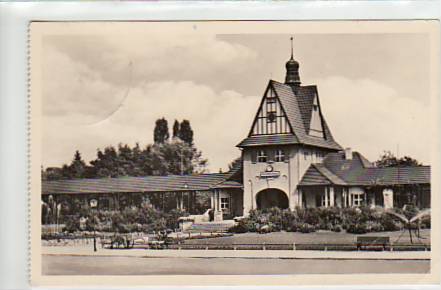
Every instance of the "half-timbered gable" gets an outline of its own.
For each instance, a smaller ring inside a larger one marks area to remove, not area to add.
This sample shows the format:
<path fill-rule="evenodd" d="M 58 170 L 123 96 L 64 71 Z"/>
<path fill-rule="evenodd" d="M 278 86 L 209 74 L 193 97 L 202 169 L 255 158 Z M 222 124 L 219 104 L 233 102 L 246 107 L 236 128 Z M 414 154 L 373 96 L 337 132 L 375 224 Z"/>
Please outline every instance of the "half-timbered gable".
<path fill-rule="evenodd" d="M 257 113 L 251 129 L 250 136 L 262 135 L 285 134 L 293 134 L 291 129 L 284 110 L 270 82 L 264 95 L 260 106 Z"/>

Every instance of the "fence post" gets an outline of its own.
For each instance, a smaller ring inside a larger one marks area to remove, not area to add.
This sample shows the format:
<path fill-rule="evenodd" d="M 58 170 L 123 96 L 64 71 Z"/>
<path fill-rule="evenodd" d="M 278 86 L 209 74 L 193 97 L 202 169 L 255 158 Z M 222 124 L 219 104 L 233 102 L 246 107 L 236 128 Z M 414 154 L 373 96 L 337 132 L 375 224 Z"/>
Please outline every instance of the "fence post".
<path fill-rule="evenodd" d="M 393 246 L 391 242 L 390 244 L 390 250 L 392 253 L 393 250 Z"/>
<path fill-rule="evenodd" d="M 262 245 L 262 250 L 266 250 L 266 244 L 265 241 Z"/>
<path fill-rule="evenodd" d="M 292 245 L 293 252 L 294 251 L 296 250 L 296 246 L 294 242 Z"/>
<path fill-rule="evenodd" d="M 206 244 L 206 248 L 204 249 L 208 250 L 208 244 Z"/>

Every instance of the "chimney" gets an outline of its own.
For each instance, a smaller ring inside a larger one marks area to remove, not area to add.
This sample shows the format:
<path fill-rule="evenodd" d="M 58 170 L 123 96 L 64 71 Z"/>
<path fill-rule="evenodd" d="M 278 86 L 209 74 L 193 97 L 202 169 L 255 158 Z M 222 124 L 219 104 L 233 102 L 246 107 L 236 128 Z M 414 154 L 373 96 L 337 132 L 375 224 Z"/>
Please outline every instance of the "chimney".
<path fill-rule="evenodd" d="M 348 147 L 347 149 L 346 147 L 344 151 L 345 155 L 345 160 L 352 160 L 352 149 Z"/>

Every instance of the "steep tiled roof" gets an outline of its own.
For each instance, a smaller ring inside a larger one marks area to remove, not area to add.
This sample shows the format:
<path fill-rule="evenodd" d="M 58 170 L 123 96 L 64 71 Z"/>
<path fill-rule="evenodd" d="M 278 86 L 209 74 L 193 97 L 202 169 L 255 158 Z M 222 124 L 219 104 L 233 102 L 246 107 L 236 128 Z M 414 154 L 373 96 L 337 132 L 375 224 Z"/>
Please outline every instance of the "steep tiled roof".
<path fill-rule="evenodd" d="M 332 184 L 329 179 L 324 176 L 315 166 L 310 166 L 307 170 L 299 184 L 300 186 L 317 185 L 330 185 Z"/>
<path fill-rule="evenodd" d="M 322 165 L 324 164 L 312 164 L 312 167 L 315 167 L 318 171 L 319 172 L 331 182 L 334 184 L 338 185 L 342 185 L 346 184 L 346 182 L 333 173 L 324 166 Z"/>
<path fill-rule="evenodd" d="M 319 180 L 316 173 L 319 173 L 333 184 L 340 185 L 387 185 L 410 184 L 430 184 L 430 166 L 389 167 L 385 168 L 374 167 L 372 163 L 367 160 L 364 156 L 357 152 L 353 152 L 352 159 L 346 160 L 344 152 L 338 152 L 336 153 L 329 153 L 321 164 L 312 164 L 305 174 L 302 178 L 300 185 L 322 185 L 323 183 L 319 181 L 316 183 L 310 181 L 315 180 Z M 309 170 L 312 168 L 316 171 Z"/>
<path fill-rule="evenodd" d="M 277 135 L 259 135 L 251 136 L 247 138 L 242 141 L 236 146 L 241 147 L 255 146 L 266 145 L 277 145 L 275 144 L 281 145 L 298 144 L 299 142 L 297 138 L 294 135 L 290 134 L 279 134 Z"/>
<path fill-rule="evenodd" d="M 68 180 L 42 181 L 42 194 L 76 194 L 99 193 L 126 193 L 155 192 L 183 191 L 192 190 L 209 190 L 213 188 L 218 188 L 217 185 L 221 188 L 241 188 L 242 185 L 236 181 L 226 181 L 231 174 L 229 173 L 218 173 L 214 174 L 188 175 L 151 176 L 141 177 L 96 178 L 98 179 L 76 179 Z"/>
<path fill-rule="evenodd" d="M 284 84 L 271 80 L 269 85 L 273 88 L 285 112 L 293 134 L 249 136 L 236 146 L 240 147 L 255 146 L 261 145 L 288 144 L 302 144 L 337 150 L 343 149 L 333 138 L 326 122 L 322 115 L 323 126 L 325 138 L 322 138 L 308 135 L 311 118 L 312 107 L 314 98 L 317 94 L 317 86 L 292 86 Z"/>

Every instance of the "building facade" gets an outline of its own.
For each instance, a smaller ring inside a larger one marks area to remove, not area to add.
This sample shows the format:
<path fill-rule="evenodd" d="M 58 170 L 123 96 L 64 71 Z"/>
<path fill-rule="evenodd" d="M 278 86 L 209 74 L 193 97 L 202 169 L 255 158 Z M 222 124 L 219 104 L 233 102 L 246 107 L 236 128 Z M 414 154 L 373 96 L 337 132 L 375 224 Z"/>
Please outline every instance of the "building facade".
<path fill-rule="evenodd" d="M 324 207 L 381 206 L 386 208 L 399 207 L 411 203 L 421 208 L 430 208 L 430 166 L 378 168 L 359 153 L 343 148 L 334 139 L 322 111 L 317 87 L 313 85 L 301 86 L 298 62 L 291 56 L 286 65 L 286 76 L 284 84 L 270 79 L 266 88 L 247 137 L 237 145 L 242 150 L 242 164 L 228 173 L 173 176 L 158 176 L 42 181 L 42 203 L 93 205 L 105 209 L 118 209 L 147 202 L 163 210 L 179 209 L 198 215 L 211 209 L 215 220 L 229 219 L 239 216 L 247 215 L 251 210 L 275 207 L 293 209 L 297 207 Z"/>

